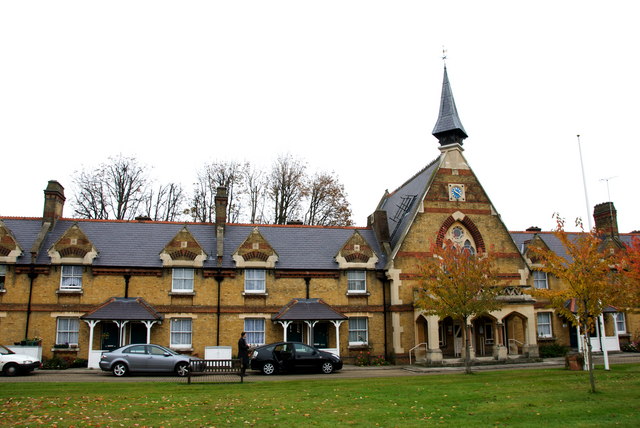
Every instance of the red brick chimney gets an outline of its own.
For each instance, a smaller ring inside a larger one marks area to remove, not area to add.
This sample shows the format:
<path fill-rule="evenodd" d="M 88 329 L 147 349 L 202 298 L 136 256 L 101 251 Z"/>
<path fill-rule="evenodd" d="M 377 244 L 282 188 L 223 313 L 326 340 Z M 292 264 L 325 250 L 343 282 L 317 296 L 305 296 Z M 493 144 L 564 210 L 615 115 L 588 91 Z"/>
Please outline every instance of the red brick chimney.
<path fill-rule="evenodd" d="M 599 233 L 613 237 L 618 237 L 617 212 L 612 202 L 604 202 L 606 203 L 601 203 L 595 206 L 593 215 L 596 229 Z"/>
<path fill-rule="evenodd" d="M 44 191 L 45 197 L 43 215 L 43 223 L 49 223 L 53 225 L 58 218 L 62 217 L 64 203 L 66 199 L 64 195 L 64 188 L 60 183 L 54 180 L 49 180 L 47 187 Z"/>

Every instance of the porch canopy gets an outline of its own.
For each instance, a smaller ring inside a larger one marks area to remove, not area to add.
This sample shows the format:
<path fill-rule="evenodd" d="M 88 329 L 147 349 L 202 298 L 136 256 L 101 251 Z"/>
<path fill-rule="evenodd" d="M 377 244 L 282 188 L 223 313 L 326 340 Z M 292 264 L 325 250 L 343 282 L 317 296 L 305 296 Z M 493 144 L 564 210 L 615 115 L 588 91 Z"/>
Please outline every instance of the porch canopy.
<path fill-rule="evenodd" d="M 100 321 L 110 321 L 115 323 L 118 327 L 120 331 L 120 346 L 124 345 L 124 336 L 123 332 L 127 323 L 135 321 L 140 322 L 146 326 L 147 330 L 147 343 L 150 343 L 150 330 L 153 325 L 163 320 L 163 315 L 159 314 L 156 310 L 143 299 L 139 297 L 133 298 L 128 298 L 112 297 L 101 305 L 82 316 L 80 318 L 90 326 L 89 351 L 91 352 L 92 348 L 94 328 Z"/>
<path fill-rule="evenodd" d="M 620 312 L 617 308 L 608 305 L 603 308 L 602 313 L 598 318 L 595 331 L 595 336 L 591 336 L 589 339 L 593 350 L 598 352 L 609 351 L 620 351 L 620 346 L 617 328 L 617 324 L 614 319 L 613 324 L 613 336 L 607 336 L 605 329 L 604 315 L 609 314 L 613 315 L 618 312 Z M 565 308 L 569 309 L 574 314 L 578 313 L 578 304 L 577 299 L 573 298 L 567 300 L 564 304 Z M 580 339 L 578 342 L 578 350 L 582 351 L 584 345 Z M 576 331 L 578 336 L 581 336 L 580 327 L 576 325 Z M 605 360 L 605 365 L 608 364 Z"/>
<path fill-rule="evenodd" d="M 574 298 L 570 298 L 572 299 L 568 299 L 564 304 L 564 307 L 570 310 L 574 314 L 578 312 L 577 306 L 578 304 L 577 300 Z M 608 305 L 603 308 L 603 313 L 615 313 L 620 311 L 616 308 Z"/>
<path fill-rule="evenodd" d="M 293 322 L 303 322 L 308 326 L 309 336 L 309 344 L 313 344 L 313 328 L 319 322 L 330 322 L 335 326 L 336 346 L 327 350 L 339 356 L 340 345 L 339 326 L 349 318 L 337 311 L 321 299 L 317 298 L 306 299 L 300 298 L 295 298 L 290 301 L 276 314 L 272 316 L 272 321 L 282 325 L 284 332 L 284 341 L 287 341 L 287 332 L 289 325 Z"/>

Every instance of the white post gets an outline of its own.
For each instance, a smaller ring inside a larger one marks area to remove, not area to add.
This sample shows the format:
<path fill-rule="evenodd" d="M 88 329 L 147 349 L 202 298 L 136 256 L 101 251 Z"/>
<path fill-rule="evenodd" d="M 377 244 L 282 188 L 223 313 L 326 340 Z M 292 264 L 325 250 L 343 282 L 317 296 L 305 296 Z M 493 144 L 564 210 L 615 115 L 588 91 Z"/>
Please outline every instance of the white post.
<path fill-rule="evenodd" d="M 309 343 L 308 344 L 308 345 L 313 346 L 313 328 L 317 323 L 319 321 L 305 321 L 308 327 L 308 337 L 307 339 Z"/>
<path fill-rule="evenodd" d="M 337 355 L 340 356 L 340 348 L 341 350 L 340 343 L 340 339 L 339 328 L 340 326 L 343 322 L 343 320 L 334 320 L 330 321 L 334 324 L 336 331 L 336 339 Z"/>
<path fill-rule="evenodd" d="M 609 363 L 607 347 L 604 321 L 604 317 L 602 312 L 598 318 L 600 334 L 600 338 L 601 350 L 603 353 L 604 366 L 605 370 L 610 370 Z"/>
<path fill-rule="evenodd" d="M 291 321 L 278 321 L 283 327 L 284 331 L 283 336 L 283 341 L 287 342 L 288 330 L 288 326 L 293 322 Z"/>
<path fill-rule="evenodd" d="M 146 326 L 147 332 L 146 342 L 147 344 L 151 343 L 150 340 L 150 335 L 152 326 L 158 321 L 142 321 L 142 323 Z"/>
<path fill-rule="evenodd" d="M 89 336 L 89 340 L 88 355 L 90 355 L 92 351 L 92 347 L 94 335 L 94 329 L 96 325 L 101 321 L 97 320 L 84 320 L 88 325 L 90 329 Z"/>

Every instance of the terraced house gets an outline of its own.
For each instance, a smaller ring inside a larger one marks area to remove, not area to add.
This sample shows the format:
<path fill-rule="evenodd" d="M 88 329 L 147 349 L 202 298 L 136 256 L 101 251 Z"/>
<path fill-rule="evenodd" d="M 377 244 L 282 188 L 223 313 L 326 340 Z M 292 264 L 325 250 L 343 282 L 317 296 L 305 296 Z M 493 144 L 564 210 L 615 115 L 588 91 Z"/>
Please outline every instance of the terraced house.
<path fill-rule="evenodd" d="M 537 271 L 527 255 L 527 245 L 537 238 L 554 247 L 553 237 L 538 230 L 510 233 L 463 155 L 463 143 L 467 136 L 458 115 L 445 68 L 439 117 L 433 131 L 440 154 L 393 192 L 384 192 L 366 227 L 313 227 L 301 225 L 260 225 L 228 224 L 226 218 L 227 190 L 219 188 L 216 196 L 216 223 L 170 223 L 145 220 L 113 221 L 70 219 L 63 216 L 65 197 L 62 184 L 51 180 L 44 192 L 43 218 L 0 217 L 0 343 L 14 344 L 37 336 L 44 358 L 55 355 L 87 358 L 95 368 L 101 351 L 129 343 L 158 343 L 202 358 L 210 348 L 235 346 L 239 333 L 246 330 L 249 343 L 256 345 L 284 339 L 306 342 L 341 355 L 348 364 L 363 350 L 399 362 L 417 358 L 433 363 L 462 354 L 462 325 L 456 320 L 425 315 L 414 306 L 417 267 L 430 253 L 430 247 L 450 240 L 472 252 L 488 250 L 495 255 L 503 289 L 504 308 L 471 319 L 473 355 L 505 359 L 511 356 L 537 356 L 540 341 L 551 340 L 572 344 L 571 328 L 528 294 L 532 288 L 563 286 Z M 640 325 L 630 325 L 624 313 L 614 308 L 607 328 L 615 332 L 615 340 Z M 631 235 L 618 235 L 618 239 L 628 240 Z"/>

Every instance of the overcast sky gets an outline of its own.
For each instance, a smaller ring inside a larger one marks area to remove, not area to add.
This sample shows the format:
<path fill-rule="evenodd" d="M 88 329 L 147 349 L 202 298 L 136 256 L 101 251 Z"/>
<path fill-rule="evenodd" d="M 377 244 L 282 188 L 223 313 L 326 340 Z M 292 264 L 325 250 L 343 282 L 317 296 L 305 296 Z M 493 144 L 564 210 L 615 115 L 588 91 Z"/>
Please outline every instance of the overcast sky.
<path fill-rule="evenodd" d="M 181 182 L 189 191 L 197 170 L 210 160 L 245 160 L 268 167 L 277 155 L 287 153 L 308 161 L 310 170 L 334 170 L 346 187 L 357 225 L 363 225 L 386 189 L 393 190 L 439 155 L 438 141 L 430 134 L 437 119 L 443 73 L 442 48 L 447 47 L 447 68 L 458 111 L 469 138 L 464 142 L 465 156 L 509 229 L 515 231 L 535 225 L 549 231 L 554 225 L 554 211 L 569 219 L 587 216 L 577 134 L 580 138 L 590 206 L 609 200 L 606 184 L 617 209 L 620 232 L 640 229 L 638 117 L 640 93 L 640 2 L 634 1 L 313 1 L 127 1 L 1 1 L 0 9 L 0 215 L 41 217 L 46 181 L 56 178 L 71 196 L 73 171 L 94 166 L 121 152 L 153 167 L 150 174 L 160 182 Z"/>

